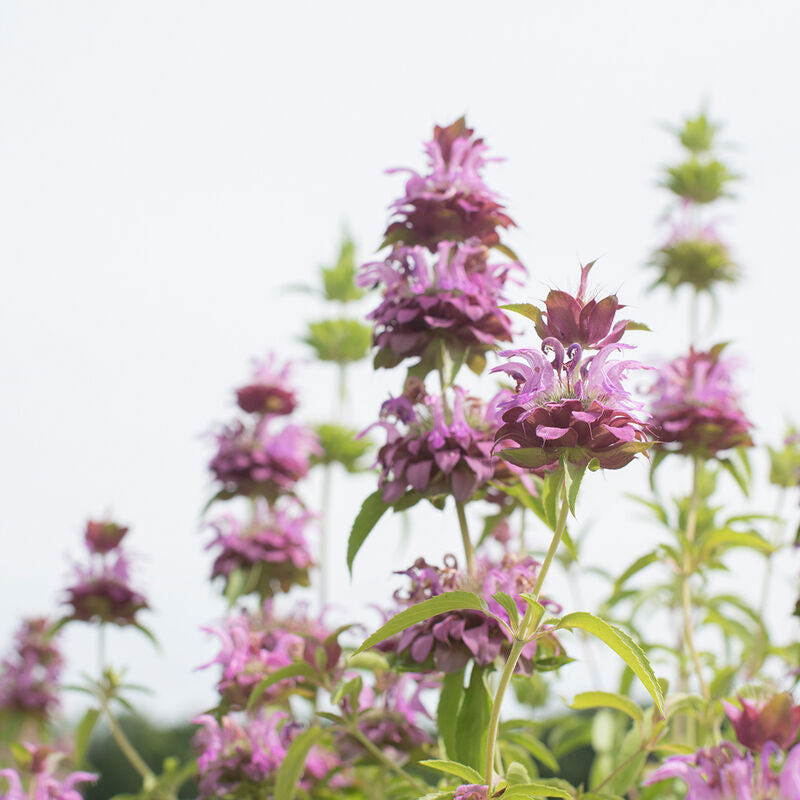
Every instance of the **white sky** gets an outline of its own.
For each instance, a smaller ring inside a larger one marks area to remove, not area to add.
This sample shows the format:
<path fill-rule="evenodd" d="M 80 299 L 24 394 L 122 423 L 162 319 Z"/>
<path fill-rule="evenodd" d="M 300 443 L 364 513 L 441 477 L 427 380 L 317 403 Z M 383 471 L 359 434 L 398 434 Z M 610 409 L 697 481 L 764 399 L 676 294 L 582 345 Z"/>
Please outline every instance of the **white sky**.
<path fill-rule="evenodd" d="M 660 126 L 694 112 L 708 99 L 714 117 L 725 121 L 732 163 L 744 176 L 724 230 L 748 276 L 741 288 L 725 292 L 717 335 L 731 339 L 749 367 L 741 380 L 761 441 L 775 441 L 795 409 L 800 384 L 791 351 L 797 337 L 798 106 L 800 6 L 793 2 L 496 2 L 312 3 L 202 2 L 5 2 L 0 7 L 0 217 L 1 467 L 0 650 L 23 614 L 52 612 L 86 518 L 108 512 L 133 527 L 129 545 L 141 553 L 137 572 L 157 612 L 148 618 L 164 646 L 158 654 L 135 632 L 110 637 L 114 663 L 136 662 L 130 678 L 159 687 L 143 707 L 166 718 L 195 713 L 211 702 L 212 674 L 191 671 L 213 654 L 213 645 L 197 628 L 222 614 L 223 604 L 205 581 L 209 566 L 197 517 L 211 490 L 205 468 L 211 450 L 201 434 L 232 411 L 231 388 L 246 375 L 249 358 L 273 348 L 296 357 L 305 353 L 297 341 L 311 302 L 278 292 L 283 284 L 314 281 L 317 266 L 333 257 L 342 223 L 350 225 L 366 261 L 380 241 L 388 203 L 400 192 L 402 179 L 381 172 L 392 165 L 422 165 L 421 144 L 435 122 L 447 123 L 463 113 L 507 163 L 492 167 L 488 179 L 504 196 L 520 228 L 508 238 L 530 270 L 530 284 L 518 299 L 541 299 L 550 285 L 575 286 L 578 261 L 601 257 L 594 279 L 619 294 L 656 333 L 642 338 L 642 357 L 674 354 L 685 345 L 686 304 L 643 292 L 651 277 L 641 266 L 663 233 L 656 225 L 667 198 L 656 186 L 660 166 L 676 157 L 674 144 Z M 375 485 L 370 476 L 336 490 L 333 571 L 337 600 L 363 618 L 366 604 L 387 601 L 387 574 L 422 553 L 433 558 L 458 546 L 455 524 L 418 513 L 410 546 L 401 555 L 396 524 L 384 524 L 364 548 L 352 586 L 344 569 L 344 543 L 357 507 Z M 608 501 L 642 482 L 642 466 L 591 480 L 579 514 L 593 523 L 587 559 L 612 567 L 629 561 L 650 541 L 631 506 Z M 364 370 L 355 375 L 352 420 L 366 424 L 401 376 Z M 301 373 L 307 419 L 326 416 L 334 378 L 316 366 Z M 65 637 L 72 673 L 94 669 L 93 639 L 76 625 Z M 592 687 L 578 676 L 565 692 Z M 791 588 L 776 607 L 791 607 Z M 568 597 L 556 579 L 553 595 Z"/>

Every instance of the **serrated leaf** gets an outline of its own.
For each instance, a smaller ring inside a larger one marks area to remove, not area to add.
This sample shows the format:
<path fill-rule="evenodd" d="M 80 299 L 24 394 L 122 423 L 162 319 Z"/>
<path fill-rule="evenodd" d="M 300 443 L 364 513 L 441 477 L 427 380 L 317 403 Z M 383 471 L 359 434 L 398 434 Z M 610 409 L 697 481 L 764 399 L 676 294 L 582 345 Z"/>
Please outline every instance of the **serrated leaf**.
<path fill-rule="evenodd" d="M 602 691 L 590 691 L 576 695 L 570 707 L 576 710 L 582 710 L 594 708 L 611 708 L 621 711 L 640 724 L 643 720 L 643 710 L 629 698 L 618 694 Z"/>
<path fill-rule="evenodd" d="M 404 610 L 393 617 L 384 625 L 366 639 L 363 644 L 354 652 L 357 654 L 393 636 L 411 626 L 442 613 L 459 610 L 466 610 L 485 611 L 482 599 L 474 593 L 465 591 L 451 591 L 428 599 Z"/>
<path fill-rule="evenodd" d="M 664 712 L 664 700 L 663 693 L 646 655 L 636 642 L 622 630 L 587 612 L 573 612 L 565 616 L 557 625 L 558 629 L 578 629 L 583 630 L 601 640 L 621 658 L 637 676 L 653 699 L 658 710 L 663 718 Z"/>
<path fill-rule="evenodd" d="M 347 564 L 351 577 L 353 563 L 356 556 L 366 539 L 377 523 L 390 506 L 382 500 L 381 490 L 377 490 L 365 499 L 351 529 L 347 550 Z"/>
<path fill-rule="evenodd" d="M 298 735 L 291 743 L 278 770 L 276 777 L 274 800 L 294 800 L 300 779 L 304 771 L 307 758 L 310 750 L 324 733 L 320 728 L 312 727 Z"/>
<path fill-rule="evenodd" d="M 446 774 L 454 775 L 462 779 L 464 782 L 474 784 L 481 784 L 483 779 L 481 775 L 474 769 L 468 766 L 454 761 L 435 759 L 429 759 L 418 762 L 422 765 Z"/>

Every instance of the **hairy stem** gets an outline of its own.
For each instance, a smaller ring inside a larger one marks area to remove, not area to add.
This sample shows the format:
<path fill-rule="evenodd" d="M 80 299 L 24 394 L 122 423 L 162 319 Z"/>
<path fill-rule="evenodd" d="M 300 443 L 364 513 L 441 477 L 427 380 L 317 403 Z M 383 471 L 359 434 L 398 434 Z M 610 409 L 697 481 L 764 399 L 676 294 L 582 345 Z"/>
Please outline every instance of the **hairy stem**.
<path fill-rule="evenodd" d="M 352 736 L 381 764 L 393 771 L 401 777 L 421 795 L 428 793 L 429 789 L 425 784 L 410 775 L 391 759 L 362 733 L 355 723 L 347 726 L 348 733 Z"/>
<path fill-rule="evenodd" d="M 541 622 L 539 617 L 534 629 L 519 631 L 514 641 L 498 685 L 492 707 L 487 738 L 484 781 L 491 788 L 494 776 L 494 763 L 502 700 L 524 647 L 535 635 Z M 569 505 L 566 493 L 566 483 L 562 489 L 562 501 L 555 532 L 532 593 L 538 602 L 544 581 L 565 530 Z"/>
<path fill-rule="evenodd" d="M 682 606 L 684 631 L 683 635 L 684 645 L 690 656 L 698 679 L 703 697 L 707 700 L 711 698 L 708 687 L 702 673 L 702 665 L 694 641 L 694 631 L 692 621 L 692 601 L 690 581 L 693 570 L 693 564 L 690 550 L 695 540 L 697 520 L 697 511 L 699 496 L 699 478 L 701 465 L 699 457 L 695 456 L 693 460 L 693 482 L 687 518 L 686 530 L 687 546 L 684 552 L 684 556 L 682 580 Z"/>
<path fill-rule="evenodd" d="M 456 506 L 461 534 L 465 555 L 467 569 L 469 574 L 473 575 L 475 571 L 475 561 L 474 548 L 471 540 L 464 507 L 463 503 L 456 501 Z"/>

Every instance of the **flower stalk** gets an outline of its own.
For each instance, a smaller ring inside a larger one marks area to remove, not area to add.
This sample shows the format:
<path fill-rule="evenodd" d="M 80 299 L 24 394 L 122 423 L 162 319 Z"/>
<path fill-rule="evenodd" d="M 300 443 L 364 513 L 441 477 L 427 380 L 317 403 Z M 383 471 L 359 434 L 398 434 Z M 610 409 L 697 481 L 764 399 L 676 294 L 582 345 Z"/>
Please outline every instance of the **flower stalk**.
<path fill-rule="evenodd" d="M 464 549 L 467 569 L 470 575 L 475 575 L 475 557 L 474 548 L 471 539 L 465 512 L 464 503 L 456 501 L 456 506 L 462 541 Z"/>

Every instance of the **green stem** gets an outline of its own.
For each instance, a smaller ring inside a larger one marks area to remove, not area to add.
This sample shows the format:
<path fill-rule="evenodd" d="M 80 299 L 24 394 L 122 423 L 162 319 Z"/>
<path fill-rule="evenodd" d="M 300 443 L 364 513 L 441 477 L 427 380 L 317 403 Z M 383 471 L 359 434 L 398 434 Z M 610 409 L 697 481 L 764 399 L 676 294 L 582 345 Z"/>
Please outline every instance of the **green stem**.
<path fill-rule="evenodd" d="M 601 783 L 594 787 L 593 792 L 599 793 L 603 787 L 619 774 L 635 760 L 641 753 L 647 749 L 647 744 L 643 743 L 634 753 L 622 762 L 610 773 L 605 777 Z"/>
<path fill-rule="evenodd" d="M 134 768 L 141 776 L 143 780 L 145 789 L 156 779 L 154 774 L 132 744 L 120 726 L 112 712 L 106 698 L 102 698 L 102 707 L 109 725 L 112 736 L 120 749 Z"/>
<path fill-rule="evenodd" d="M 347 727 L 348 733 L 360 742 L 361 745 L 383 765 L 389 768 L 401 777 L 421 795 L 427 794 L 429 790 L 427 786 L 410 775 L 388 757 L 362 733 L 355 723 Z"/>
<path fill-rule="evenodd" d="M 491 789 L 494 777 L 494 762 L 502 701 L 524 646 L 535 636 L 542 618 L 538 617 L 534 630 L 522 630 L 514 640 L 495 695 L 488 729 L 484 781 Z M 566 493 L 566 482 L 562 488 L 562 501 L 555 532 L 532 593 L 538 602 L 545 578 L 565 530 L 569 505 Z"/>
<path fill-rule="evenodd" d="M 701 689 L 703 696 L 706 700 L 710 700 L 710 693 L 702 673 L 702 665 L 694 641 L 694 633 L 692 621 L 692 601 L 690 579 L 693 572 L 693 562 L 691 554 L 691 549 L 695 539 L 696 531 L 699 494 L 700 459 L 696 455 L 693 459 L 693 482 L 687 518 L 686 532 L 687 544 L 684 554 L 682 581 L 682 605 L 684 632 L 684 644 L 691 658 Z"/>
<path fill-rule="evenodd" d="M 510 681 L 519 658 L 525 645 L 524 641 L 515 639 L 498 685 L 493 704 L 487 739 L 484 780 L 487 786 L 492 787 L 494 776 L 494 765 L 496 745 L 499 726 L 499 720 L 503 697 Z"/>
<path fill-rule="evenodd" d="M 467 570 L 470 575 L 474 575 L 475 569 L 475 563 L 474 548 L 472 544 L 469 532 L 468 524 L 463 503 L 456 501 L 456 506 L 461 534 L 465 555 Z"/>
<path fill-rule="evenodd" d="M 328 599 L 328 586 L 327 573 L 328 551 L 329 519 L 331 487 L 331 464 L 325 464 L 323 468 L 321 505 L 320 509 L 319 564 L 319 602 L 321 611 L 325 609 Z"/>

